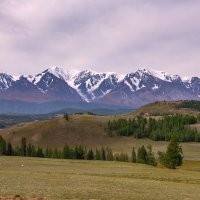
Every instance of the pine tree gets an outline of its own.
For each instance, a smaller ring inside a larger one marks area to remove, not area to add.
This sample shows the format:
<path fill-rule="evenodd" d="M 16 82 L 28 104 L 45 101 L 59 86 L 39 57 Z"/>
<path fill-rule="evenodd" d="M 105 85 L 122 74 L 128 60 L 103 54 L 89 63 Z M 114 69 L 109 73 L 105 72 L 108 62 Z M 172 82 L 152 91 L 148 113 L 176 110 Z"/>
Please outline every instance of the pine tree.
<path fill-rule="evenodd" d="M 97 148 L 96 150 L 95 159 L 98 160 L 100 160 L 101 156 L 100 157 L 100 152 Z"/>
<path fill-rule="evenodd" d="M 136 155 L 135 148 L 133 146 L 132 151 L 131 158 L 131 162 L 136 163 L 136 158 L 137 160 Z"/>
<path fill-rule="evenodd" d="M 21 154 L 22 156 L 26 156 L 27 154 L 27 147 L 26 138 L 23 137 L 21 140 Z"/>
<path fill-rule="evenodd" d="M 69 117 L 67 113 L 65 114 L 64 115 L 65 120 L 66 118 L 66 121 L 69 121 Z"/>
<path fill-rule="evenodd" d="M 37 157 L 39 157 L 43 158 L 44 156 L 43 149 L 39 147 L 38 148 L 37 153 Z"/>
<path fill-rule="evenodd" d="M 31 156 L 33 157 L 37 157 L 37 151 L 35 146 L 33 144 L 31 148 L 32 148 L 32 151 Z"/>
<path fill-rule="evenodd" d="M 32 147 L 31 143 L 29 143 L 27 149 L 27 156 L 32 157 L 33 156 Z"/>
<path fill-rule="evenodd" d="M 106 160 L 109 161 L 113 161 L 114 159 L 112 149 L 111 149 L 107 147 L 105 152 L 106 154 Z"/>
<path fill-rule="evenodd" d="M 5 153 L 9 156 L 12 156 L 14 153 L 14 151 L 11 143 L 9 142 L 8 141 L 7 148 L 7 153 Z"/>
<path fill-rule="evenodd" d="M 177 138 L 176 137 L 172 137 L 168 146 L 167 149 L 166 153 L 164 157 L 164 165 L 168 168 L 172 169 L 176 169 L 177 166 L 181 166 L 182 164 L 183 158 L 182 153 L 183 155 L 182 148 L 177 141 Z"/>
<path fill-rule="evenodd" d="M 153 146 L 149 145 L 148 144 L 147 149 L 146 164 L 154 166 L 158 165 L 157 164 L 154 152 L 152 151 L 152 147 Z"/>
<path fill-rule="evenodd" d="M 84 159 L 84 148 L 80 145 L 79 144 L 78 151 L 78 159 Z"/>
<path fill-rule="evenodd" d="M 0 136 L 0 155 L 5 155 L 6 153 L 6 141 L 2 138 L 4 137 Z"/>
<path fill-rule="evenodd" d="M 137 161 L 139 163 L 147 164 L 146 163 L 147 152 L 146 149 L 144 145 L 141 146 L 143 147 L 138 148 Z"/>
<path fill-rule="evenodd" d="M 48 158 L 53 158 L 53 152 L 51 148 L 50 147 L 48 154 Z"/>
<path fill-rule="evenodd" d="M 89 149 L 88 153 L 87 154 L 87 160 L 93 160 L 94 158 L 94 154 L 92 149 Z"/>
<path fill-rule="evenodd" d="M 63 149 L 63 158 L 66 159 L 70 159 L 70 149 L 68 145 L 66 144 Z"/>
<path fill-rule="evenodd" d="M 14 151 L 16 156 L 21 156 L 21 149 L 18 145 L 16 146 Z"/>
<path fill-rule="evenodd" d="M 119 161 L 124 162 L 128 162 L 129 161 L 128 154 L 126 153 L 121 152 L 119 155 Z"/>
<path fill-rule="evenodd" d="M 9 142 L 8 141 L 7 148 L 7 153 L 5 153 L 9 156 L 10 156 L 14 155 L 14 151 L 11 143 Z"/>
<path fill-rule="evenodd" d="M 106 160 L 105 150 L 102 146 L 100 153 L 100 160 Z"/>
<path fill-rule="evenodd" d="M 56 147 L 53 151 L 53 158 L 58 158 L 58 149 Z"/>

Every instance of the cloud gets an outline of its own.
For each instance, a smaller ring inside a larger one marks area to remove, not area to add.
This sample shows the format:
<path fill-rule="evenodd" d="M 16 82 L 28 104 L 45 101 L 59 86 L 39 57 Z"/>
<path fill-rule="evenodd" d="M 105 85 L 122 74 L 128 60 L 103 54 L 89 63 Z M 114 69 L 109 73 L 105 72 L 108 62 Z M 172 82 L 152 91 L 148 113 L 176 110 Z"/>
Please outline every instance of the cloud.
<path fill-rule="evenodd" d="M 48 67 L 53 66 L 61 66 L 67 69 L 73 68 L 80 69 L 90 68 L 97 71 L 115 71 L 121 73 L 131 72 L 135 70 L 139 67 L 147 67 L 167 71 L 175 74 L 188 75 L 200 75 L 200 70 L 199 66 L 200 60 L 199 54 L 200 50 L 200 26 L 198 22 L 200 15 L 200 1 L 196 0 L 187 1 L 187 0 L 168 1 L 152 0 L 95 0 L 37 0 L 33 1 L 23 0 L 0 0 L 0 71 L 17 74 L 30 73 L 35 74 Z"/>

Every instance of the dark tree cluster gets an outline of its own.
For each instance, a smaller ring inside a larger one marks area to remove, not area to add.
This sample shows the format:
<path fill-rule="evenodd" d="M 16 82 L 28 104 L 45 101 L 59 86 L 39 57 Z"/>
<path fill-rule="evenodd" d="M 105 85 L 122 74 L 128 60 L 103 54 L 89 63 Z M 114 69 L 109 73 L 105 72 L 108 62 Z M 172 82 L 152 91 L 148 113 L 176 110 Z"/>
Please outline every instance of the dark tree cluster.
<path fill-rule="evenodd" d="M 200 111 L 200 101 L 194 100 L 188 100 L 187 102 L 187 100 L 182 102 L 175 107 L 180 108 L 188 108 L 196 111 Z"/>
<path fill-rule="evenodd" d="M 156 141 L 168 141 L 170 140 L 172 136 L 176 136 L 177 140 L 181 142 L 189 142 L 191 141 L 200 142 L 200 135 L 197 130 L 198 129 L 193 129 L 189 127 L 189 125 L 198 123 L 198 117 L 197 117 L 190 115 L 175 115 L 173 116 L 166 116 L 157 120 L 153 118 L 145 119 L 147 118 L 142 117 L 138 117 L 135 119 L 120 119 L 112 121 L 109 121 L 106 128 L 106 131 L 109 136 L 115 135 L 126 136 L 133 136 L 136 138 L 142 138 L 146 137 Z"/>
<path fill-rule="evenodd" d="M 69 121 L 69 116 L 66 112 L 66 114 L 63 115 L 65 116 L 63 116 L 66 121 Z"/>
<path fill-rule="evenodd" d="M 138 163 L 139 163 L 155 166 L 157 165 L 157 163 L 154 152 L 152 150 L 152 146 L 150 145 L 149 144 L 146 148 L 143 144 L 142 146 L 138 148 L 137 155 L 135 149 L 133 146 L 131 158 L 131 162 Z"/>
<path fill-rule="evenodd" d="M 70 148 L 67 144 L 61 149 L 56 148 L 52 149 L 47 147 L 44 151 L 41 147 L 36 147 L 30 143 L 27 144 L 26 138 L 21 138 L 21 144 L 15 147 L 14 148 L 10 142 L 7 143 L 0 135 L 0 155 L 15 156 L 31 157 L 50 158 L 67 159 L 90 160 L 114 161 L 127 162 L 140 163 L 154 166 L 158 165 L 153 151 L 151 145 L 146 147 L 143 145 L 137 149 L 137 154 L 134 147 L 133 147 L 130 160 L 127 153 L 122 153 L 124 152 L 113 154 L 113 151 L 109 147 L 97 149 L 94 152 L 91 148 L 89 149 L 85 148 L 81 145 Z M 178 166 L 181 166 L 183 157 L 182 156 L 183 152 L 181 147 L 175 138 L 173 137 L 167 149 L 166 153 L 158 152 L 159 158 L 160 163 L 166 167 L 174 169 Z"/>
<path fill-rule="evenodd" d="M 15 147 L 14 148 L 10 142 L 7 143 L 0 135 L 0 155 L 15 156 L 39 157 L 44 158 L 54 158 L 65 159 L 92 160 L 121 161 L 127 161 L 128 163 L 129 159 L 128 154 L 124 153 L 117 154 L 113 154 L 113 150 L 108 147 L 105 148 L 103 147 L 94 151 L 90 148 L 88 149 L 84 147 L 81 145 L 73 147 L 73 148 L 68 146 L 67 144 L 62 148 L 64 149 L 52 148 L 46 147 L 45 149 L 39 148 L 41 147 L 36 147 L 30 143 L 27 143 L 26 137 L 21 139 L 21 144 Z"/>

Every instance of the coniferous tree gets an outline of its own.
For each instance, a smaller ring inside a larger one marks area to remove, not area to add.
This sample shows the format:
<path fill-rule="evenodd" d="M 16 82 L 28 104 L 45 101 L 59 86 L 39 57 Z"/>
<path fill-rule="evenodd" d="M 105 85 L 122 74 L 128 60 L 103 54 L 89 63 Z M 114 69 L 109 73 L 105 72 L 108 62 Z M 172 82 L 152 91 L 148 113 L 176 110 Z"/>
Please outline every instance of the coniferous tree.
<path fill-rule="evenodd" d="M 38 147 L 37 152 L 37 157 L 39 157 L 43 158 L 44 156 L 44 154 L 42 148 Z"/>
<path fill-rule="evenodd" d="M 78 159 L 84 159 L 84 148 L 80 145 L 79 144 L 78 151 Z"/>
<path fill-rule="evenodd" d="M 131 162 L 136 163 L 136 159 L 137 159 L 135 148 L 133 146 L 132 151 L 131 158 Z"/>
<path fill-rule="evenodd" d="M 100 152 L 100 160 L 106 160 L 106 157 L 105 150 L 102 146 Z"/>
<path fill-rule="evenodd" d="M 45 150 L 44 155 L 45 158 L 49 158 L 49 147 L 47 146 Z"/>
<path fill-rule="evenodd" d="M 56 147 L 53 151 L 53 158 L 58 158 L 58 149 Z"/>
<path fill-rule="evenodd" d="M 124 162 L 128 162 L 129 160 L 127 153 L 125 153 L 121 152 L 119 155 L 119 161 Z"/>
<path fill-rule="evenodd" d="M 21 156 L 21 149 L 18 145 L 15 147 L 15 151 L 14 151 L 16 156 Z"/>
<path fill-rule="evenodd" d="M 88 151 L 86 147 L 84 149 L 84 159 L 87 160 L 87 155 Z M 95 158 L 95 155 L 94 156 Z"/>
<path fill-rule="evenodd" d="M 53 152 L 51 148 L 50 147 L 48 154 L 48 158 L 53 158 Z"/>
<path fill-rule="evenodd" d="M 63 158 L 63 151 L 59 149 L 58 150 L 58 157 L 56 157 L 60 159 Z"/>
<path fill-rule="evenodd" d="M 146 163 L 146 164 L 154 166 L 158 165 L 157 164 L 154 152 L 152 150 L 152 146 L 150 145 L 148 145 L 147 148 Z"/>
<path fill-rule="evenodd" d="M 11 143 L 9 142 L 8 141 L 7 148 L 7 153 L 5 153 L 9 156 L 10 156 L 14 155 L 14 151 Z"/>
<path fill-rule="evenodd" d="M 32 157 L 33 156 L 32 147 L 31 143 L 29 143 L 27 147 L 27 156 Z"/>
<path fill-rule="evenodd" d="M 6 155 L 6 141 L 2 138 L 4 137 L 0 136 L 0 155 Z"/>
<path fill-rule="evenodd" d="M 146 161 L 147 153 L 146 149 L 144 145 L 141 146 L 143 147 L 138 148 L 137 161 L 137 163 L 141 163 L 146 164 Z"/>
<path fill-rule="evenodd" d="M 176 169 L 177 166 L 181 166 L 182 164 L 183 158 L 182 153 L 183 155 L 182 148 L 177 141 L 176 137 L 172 137 L 169 144 L 167 148 L 167 150 L 164 157 L 164 165 L 168 168 L 172 169 Z"/>
<path fill-rule="evenodd" d="M 32 148 L 32 154 L 31 152 L 32 157 L 37 157 L 37 151 L 35 146 L 33 144 L 31 148 Z"/>
<path fill-rule="evenodd" d="M 100 160 L 101 159 L 100 152 L 97 148 L 96 150 L 95 157 L 96 160 Z"/>
<path fill-rule="evenodd" d="M 114 160 L 116 161 L 120 161 L 119 158 L 120 157 L 119 153 L 115 153 L 114 156 Z"/>
<path fill-rule="evenodd" d="M 64 113 L 64 117 L 66 121 L 69 121 L 69 117 L 67 113 L 65 115 Z"/>
<path fill-rule="evenodd" d="M 158 160 L 160 164 L 164 166 L 165 154 L 164 152 L 158 151 L 157 155 L 158 153 Z"/>
<path fill-rule="evenodd" d="M 113 161 L 114 159 L 112 149 L 111 149 L 108 147 L 107 146 L 105 152 L 106 156 L 106 160 L 109 161 Z"/>
<path fill-rule="evenodd" d="M 26 156 L 27 154 L 27 144 L 26 139 L 24 136 L 21 140 L 21 154 L 22 156 Z"/>
<path fill-rule="evenodd" d="M 70 159 L 71 158 L 70 153 L 70 149 L 68 145 L 66 144 L 63 149 L 63 155 L 64 159 Z"/>
<path fill-rule="evenodd" d="M 94 158 L 94 154 L 92 149 L 88 149 L 90 150 L 87 152 L 87 160 L 93 160 Z"/>

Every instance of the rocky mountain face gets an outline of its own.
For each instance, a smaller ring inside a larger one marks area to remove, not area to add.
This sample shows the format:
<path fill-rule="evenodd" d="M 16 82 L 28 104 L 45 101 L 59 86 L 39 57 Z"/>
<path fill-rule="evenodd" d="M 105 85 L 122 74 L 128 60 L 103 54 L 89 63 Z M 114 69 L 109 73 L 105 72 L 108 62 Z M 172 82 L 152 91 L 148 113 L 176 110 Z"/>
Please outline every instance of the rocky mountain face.
<path fill-rule="evenodd" d="M 172 75 L 165 72 L 150 70 L 143 68 L 138 69 L 137 71 L 126 75 L 121 75 L 110 72 L 100 73 L 89 70 L 79 71 L 72 70 L 70 71 L 64 71 L 63 69 L 56 67 L 48 69 L 41 73 L 35 76 L 25 75 L 17 77 L 1 73 L 0 76 L 0 99 L 11 100 L 16 100 L 28 102 L 36 102 L 40 103 L 60 100 L 68 102 L 92 102 L 105 104 L 124 105 L 136 107 L 152 102 L 160 100 L 180 100 L 191 99 L 200 100 L 200 78 L 196 77 L 188 78 L 184 78 L 177 75 Z"/>

